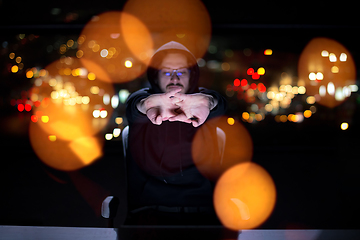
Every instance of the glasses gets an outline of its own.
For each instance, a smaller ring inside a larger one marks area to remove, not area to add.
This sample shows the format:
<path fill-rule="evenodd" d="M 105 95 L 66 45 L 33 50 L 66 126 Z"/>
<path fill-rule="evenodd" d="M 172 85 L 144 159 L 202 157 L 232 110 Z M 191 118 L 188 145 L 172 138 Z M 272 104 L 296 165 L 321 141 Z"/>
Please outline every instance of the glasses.
<path fill-rule="evenodd" d="M 177 76 L 179 79 L 186 78 L 189 76 L 190 72 L 190 70 L 185 68 L 181 68 L 183 69 L 161 69 L 159 72 L 161 77 L 171 79 L 175 76 Z"/>

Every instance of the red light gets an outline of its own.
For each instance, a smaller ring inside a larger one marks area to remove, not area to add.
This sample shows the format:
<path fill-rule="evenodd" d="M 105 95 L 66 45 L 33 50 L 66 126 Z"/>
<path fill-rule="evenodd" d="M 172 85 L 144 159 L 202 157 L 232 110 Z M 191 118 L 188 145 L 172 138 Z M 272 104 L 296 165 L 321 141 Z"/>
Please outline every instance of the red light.
<path fill-rule="evenodd" d="M 260 75 L 256 72 L 252 74 L 252 78 L 256 80 L 260 78 Z"/>
<path fill-rule="evenodd" d="M 241 86 L 243 86 L 243 87 L 247 85 L 248 85 L 248 81 L 245 79 L 244 78 L 241 82 Z"/>
<path fill-rule="evenodd" d="M 253 75 L 255 71 L 254 70 L 253 68 L 249 68 L 247 71 L 248 76 L 249 75 Z"/>
<path fill-rule="evenodd" d="M 25 110 L 29 112 L 30 110 L 31 112 L 31 105 L 29 104 L 25 104 Z"/>
<path fill-rule="evenodd" d="M 35 123 L 38 121 L 38 117 L 36 115 L 32 115 L 31 117 L 31 121 Z"/>
<path fill-rule="evenodd" d="M 18 110 L 19 111 L 21 112 L 24 111 L 24 105 L 22 104 L 18 104 L 18 108 L 17 106 Z"/>
<path fill-rule="evenodd" d="M 253 82 L 250 86 L 251 89 L 255 90 L 257 87 L 258 86 L 254 83 Z"/>
<path fill-rule="evenodd" d="M 39 107 L 41 104 L 42 103 L 38 100 L 39 101 L 35 101 L 34 104 L 35 107 Z"/>
<path fill-rule="evenodd" d="M 10 104 L 12 105 L 10 106 L 15 106 L 16 104 L 16 100 L 15 99 L 11 99 Z"/>
<path fill-rule="evenodd" d="M 263 83 L 259 83 L 258 86 L 258 90 L 261 92 L 265 92 L 266 90 L 266 88 L 264 84 Z"/>
<path fill-rule="evenodd" d="M 236 87 L 240 86 L 240 80 L 239 79 L 235 79 L 233 84 L 235 85 L 233 86 L 238 86 Z"/>

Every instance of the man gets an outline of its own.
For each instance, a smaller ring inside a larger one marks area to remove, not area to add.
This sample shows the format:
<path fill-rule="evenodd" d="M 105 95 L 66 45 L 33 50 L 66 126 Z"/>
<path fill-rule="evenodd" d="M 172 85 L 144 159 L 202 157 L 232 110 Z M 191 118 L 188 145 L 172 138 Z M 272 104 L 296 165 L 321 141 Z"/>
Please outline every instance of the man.
<path fill-rule="evenodd" d="M 129 124 L 129 145 L 127 165 L 128 181 L 128 187 L 129 223 L 140 224 L 204 224 L 211 222 L 216 218 L 212 208 L 212 197 L 213 183 L 201 175 L 195 166 L 192 158 L 191 147 L 194 135 L 207 119 L 224 114 L 226 107 L 226 101 L 220 94 L 215 91 L 198 87 L 199 69 L 194 56 L 186 47 L 179 43 L 173 41 L 164 45 L 157 50 L 152 58 L 147 74 L 151 87 L 140 90 L 130 95 L 127 101 L 126 114 Z M 214 126 L 210 131 L 216 131 Z M 209 143 L 215 141 L 208 139 Z"/>

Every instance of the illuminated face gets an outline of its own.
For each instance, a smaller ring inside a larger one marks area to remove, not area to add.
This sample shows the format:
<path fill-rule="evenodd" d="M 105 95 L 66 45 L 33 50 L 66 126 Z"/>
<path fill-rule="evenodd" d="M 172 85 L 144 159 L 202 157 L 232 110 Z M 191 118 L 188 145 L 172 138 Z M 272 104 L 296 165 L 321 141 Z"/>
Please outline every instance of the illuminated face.
<path fill-rule="evenodd" d="M 188 65 L 186 56 L 180 53 L 168 53 L 164 58 L 160 66 L 158 77 L 158 83 L 161 90 L 165 93 L 175 89 L 181 88 L 180 93 L 186 93 L 189 88 L 190 71 L 191 70 L 187 69 Z"/>

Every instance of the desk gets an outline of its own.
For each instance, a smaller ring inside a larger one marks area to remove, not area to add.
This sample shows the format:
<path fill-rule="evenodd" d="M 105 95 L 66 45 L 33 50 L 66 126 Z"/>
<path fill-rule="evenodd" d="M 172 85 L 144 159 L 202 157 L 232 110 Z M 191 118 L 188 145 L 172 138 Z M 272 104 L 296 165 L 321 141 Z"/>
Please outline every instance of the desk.
<path fill-rule="evenodd" d="M 47 227 L 25 226 L 0 226 L 0 240 L 71 240 L 117 240 L 121 235 L 118 228 L 95 228 L 73 227 Z M 356 240 L 360 239 L 360 230 L 321 230 L 317 229 L 311 230 L 244 230 L 239 233 L 237 237 L 238 240 Z M 192 226 L 174 226 L 170 227 L 160 226 L 147 227 L 143 226 L 132 226 L 123 228 L 127 234 L 147 232 L 145 231 L 159 232 L 170 235 L 167 239 L 171 240 L 184 233 L 190 234 L 196 232 L 200 234 L 206 232 L 213 233 L 211 238 L 215 237 L 217 233 L 223 233 L 224 228 L 220 227 L 204 227 L 200 226 L 196 227 Z M 203 236 L 197 240 L 208 240 Z M 191 235 L 188 235 L 185 240 L 191 239 Z M 151 239 L 151 235 L 148 235 L 148 239 Z M 230 238 L 222 238 L 226 239 Z"/>

